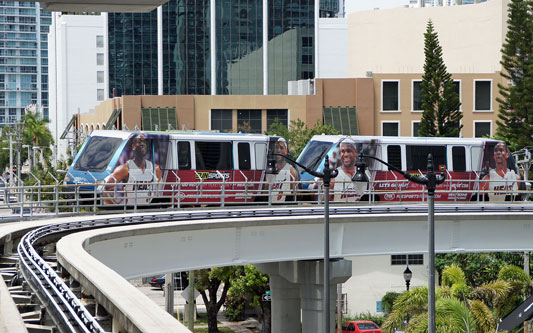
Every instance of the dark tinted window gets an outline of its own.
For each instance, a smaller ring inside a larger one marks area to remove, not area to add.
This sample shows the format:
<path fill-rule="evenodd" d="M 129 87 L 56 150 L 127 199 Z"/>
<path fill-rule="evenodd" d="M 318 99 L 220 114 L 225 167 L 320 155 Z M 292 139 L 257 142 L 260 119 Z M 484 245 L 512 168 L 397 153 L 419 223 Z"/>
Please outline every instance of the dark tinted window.
<path fill-rule="evenodd" d="M 114 154 L 122 142 L 123 140 L 119 138 L 99 137 L 91 137 L 89 142 L 86 145 L 84 149 L 79 156 L 74 166 L 75 170 L 97 172 L 102 172 L 106 169 Z"/>
<path fill-rule="evenodd" d="M 475 137 L 478 138 L 490 136 L 491 132 L 491 123 L 489 122 L 477 122 L 474 124 L 475 128 Z"/>
<path fill-rule="evenodd" d="M 475 110 L 491 110 L 491 81 L 475 81 Z"/>
<path fill-rule="evenodd" d="M 232 119 L 233 110 L 211 110 L 211 130 L 218 130 L 222 132 L 231 132 L 233 124 Z"/>
<path fill-rule="evenodd" d="M 452 147 L 452 155 L 453 171 L 466 171 L 465 147 L 455 146 L 456 147 Z"/>
<path fill-rule="evenodd" d="M 183 142 L 178 142 L 178 169 L 181 170 L 190 170 L 191 168 L 191 157 L 190 144 L 189 142 L 185 142 L 181 141 Z"/>
<path fill-rule="evenodd" d="M 261 110 L 237 110 L 237 119 L 238 131 L 248 133 L 262 133 L 262 121 Z"/>
<path fill-rule="evenodd" d="M 433 157 L 433 161 L 435 170 L 437 170 L 440 165 L 446 165 L 446 146 L 428 146 L 406 145 L 407 170 L 418 171 L 416 170 L 427 171 L 428 155 L 430 152 Z"/>
<path fill-rule="evenodd" d="M 315 170 L 318 168 L 319 164 L 326 153 L 330 148 L 334 144 L 330 142 L 312 141 L 307 145 L 305 149 L 299 157 L 297 161 L 301 164 L 311 169 L 311 170 Z"/>
<path fill-rule="evenodd" d="M 270 130 L 271 126 L 276 120 L 280 123 L 288 127 L 288 110 L 286 109 L 274 109 L 270 110 L 267 110 L 267 130 Z"/>
<path fill-rule="evenodd" d="M 390 145 L 388 146 L 387 147 L 387 157 L 388 163 L 398 168 L 399 169 L 401 169 L 401 147 L 398 145 Z M 389 170 L 393 170 L 390 167 Z"/>
<path fill-rule="evenodd" d="M 397 123 L 384 123 L 382 124 L 383 128 L 383 136 L 399 136 L 399 124 Z"/>
<path fill-rule="evenodd" d="M 382 111 L 394 111 L 399 110 L 399 102 L 398 87 L 399 83 L 396 81 L 383 81 L 382 102 Z"/>
<path fill-rule="evenodd" d="M 239 143 L 238 146 L 239 169 L 242 170 L 250 170 L 251 168 L 250 155 L 250 144 L 248 143 Z"/>
<path fill-rule="evenodd" d="M 416 81 L 414 82 L 413 83 L 413 110 L 422 110 L 422 105 L 421 86 L 421 81 Z"/>
<path fill-rule="evenodd" d="M 233 169 L 233 161 L 231 143 L 227 142 L 196 142 L 196 170 L 229 170 Z"/>

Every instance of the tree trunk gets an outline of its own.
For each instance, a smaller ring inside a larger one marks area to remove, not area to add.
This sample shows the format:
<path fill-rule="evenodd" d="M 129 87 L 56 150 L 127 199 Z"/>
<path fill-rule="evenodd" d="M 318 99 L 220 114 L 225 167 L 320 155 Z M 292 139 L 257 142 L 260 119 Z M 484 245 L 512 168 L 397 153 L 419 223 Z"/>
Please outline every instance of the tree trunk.
<path fill-rule="evenodd" d="M 218 327 L 217 317 L 218 311 L 217 311 L 215 306 L 210 306 L 205 310 L 207 310 L 208 322 L 208 332 L 210 333 L 214 333 L 219 332 Z"/>

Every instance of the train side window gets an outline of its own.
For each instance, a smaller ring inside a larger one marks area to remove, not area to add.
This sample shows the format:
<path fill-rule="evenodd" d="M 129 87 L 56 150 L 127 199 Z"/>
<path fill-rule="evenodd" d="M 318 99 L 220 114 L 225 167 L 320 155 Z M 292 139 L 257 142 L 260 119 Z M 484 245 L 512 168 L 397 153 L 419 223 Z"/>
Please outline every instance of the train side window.
<path fill-rule="evenodd" d="M 452 149 L 452 159 L 453 171 L 466 171 L 466 158 L 465 147 L 461 146 L 453 146 Z"/>
<path fill-rule="evenodd" d="M 239 169 L 242 170 L 249 170 L 251 169 L 250 150 L 250 144 L 248 143 L 238 143 L 238 153 Z"/>
<path fill-rule="evenodd" d="M 259 170 L 264 168 L 266 164 L 266 144 L 264 143 L 257 143 L 256 142 L 255 147 L 256 168 L 258 170 Z"/>
<path fill-rule="evenodd" d="M 431 153 L 433 157 L 434 170 L 438 170 L 439 166 L 447 166 L 446 159 L 446 146 L 426 146 L 410 145 L 406 145 L 407 170 L 418 171 L 416 170 L 427 171 L 428 154 Z"/>
<path fill-rule="evenodd" d="M 233 157 L 231 143 L 229 142 L 203 142 L 199 141 L 195 143 L 196 163 L 196 169 L 201 170 L 233 170 Z"/>
<path fill-rule="evenodd" d="M 191 156 L 190 143 L 186 141 L 179 141 L 178 144 L 178 169 L 181 170 L 190 170 L 191 168 Z"/>
<path fill-rule="evenodd" d="M 398 145 L 388 145 L 387 148 L 387 162 L 401 170 L 402 169 L 401 162 L 401 147 Z M 393 170 L 390 167 L 389 170 Z"/>

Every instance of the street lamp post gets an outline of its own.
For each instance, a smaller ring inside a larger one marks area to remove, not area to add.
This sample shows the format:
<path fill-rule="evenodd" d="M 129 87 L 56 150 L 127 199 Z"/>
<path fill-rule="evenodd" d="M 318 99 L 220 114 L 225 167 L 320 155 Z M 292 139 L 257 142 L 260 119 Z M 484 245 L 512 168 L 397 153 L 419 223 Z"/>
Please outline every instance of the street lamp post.
<path fill-rule="evenodd" d="M 325 196 L 324 201 L 324 266 L 323 305 L 323 311 L 324 323 L 323 332 L 330 332 L 330 299 L 329 282 L 330 278 L 329 257 L 329 188 L 331 183 L 331 179 L 335 178 L 338 174 L 338 170 L 331 170 L 329 167 L 329 159 L 327 154 L 325 158 L 324 169 L 322 173 L 309 169 L 305 166 L 297 162 L 285 155 L 277 153 L 271 153 L 270 155 L 283 157 L 292 164 L 300 167 L 313 176 L 323 179 L 324 193 Z M 277 174 L 276 163 L 274 159 L 269 159 L 266 174 Z"/>
<path fill-rule="evenodd" d="M 412 277 L 412 273 L 408 266 L 407 266 L 404 272 L 403 273 L 404 279 L 406 283 L 406 290 L 409 291 L 410 282 Z"/>
<path fill-rule="evenodd" d="M 368 178 L 365 173 L 366 165 L 364 161 L 364 157 L 376 160 L 402 175 L 406 179 L 412 182 L 426 186 L 428 193 L 428 251 L 429 255 L 428 280 L 428 333 L 435 333 L 435 274 L 434 276 L 435 266 L 434 262 L 435 258 L 434 206 L 434 195 L 436 186 L 443 183 L 445 179 L 444 173 L 438 174 L 434 172 L 433 159 L 432 154 L 428 154 L 427 174 L 416 176 L 409 174 L 390 164 L 376 157 L 368 155 L 360 154 L 359 160 L 356 164 L 356 173 L 352 179 L 353 181 L 368 182 Z"/>

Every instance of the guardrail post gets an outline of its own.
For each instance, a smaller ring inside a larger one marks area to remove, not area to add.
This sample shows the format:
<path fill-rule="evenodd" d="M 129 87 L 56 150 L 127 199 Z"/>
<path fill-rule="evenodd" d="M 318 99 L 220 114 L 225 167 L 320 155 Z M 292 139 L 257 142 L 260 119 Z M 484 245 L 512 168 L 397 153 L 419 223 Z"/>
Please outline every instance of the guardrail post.
<path fill-rule="evenodd" d="M 54 188 L 55 194 L 54 192 L 55 201 L 54 199 L 55 205 L 55 215 L 57 218 L 59 211 L 58 207 L 59 205 L 59 184 L 56 183 L 56 186 Z"/>

